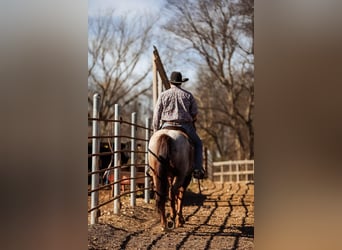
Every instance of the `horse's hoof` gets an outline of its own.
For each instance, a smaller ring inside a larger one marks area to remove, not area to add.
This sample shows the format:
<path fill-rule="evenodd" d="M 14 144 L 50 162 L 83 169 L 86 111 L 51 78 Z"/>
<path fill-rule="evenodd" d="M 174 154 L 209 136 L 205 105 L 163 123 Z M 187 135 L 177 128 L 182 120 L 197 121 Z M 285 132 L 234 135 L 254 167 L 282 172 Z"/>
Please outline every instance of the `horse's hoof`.
<path fill-rule="evenodd" d="M 167 222 L 167 228 L 170 229 L 174 229 L 175 225 L 173 221 L 171 220 Z"/>
<path fill-rule="evenodd" d="M 163 227 L 162 225 L 161 230 L 161 231 L 165 233 L 169 231 L 170 230 L 166 227 Z"/>
<path fill-rule="evenodd" d="M 175 227 L 178 228 L 183 227 L 183 224 L 181 223 L 176 223 Z"/>
<path fill-rule="evenodd" d="M 176 220 L 176 226 L 175 224 L 176 228 L 180 227 L 183 227 L 184 223 L 185 225 L 185 220 L 183 216 L 179 216 L 181 217 L 177 217 Z"/>

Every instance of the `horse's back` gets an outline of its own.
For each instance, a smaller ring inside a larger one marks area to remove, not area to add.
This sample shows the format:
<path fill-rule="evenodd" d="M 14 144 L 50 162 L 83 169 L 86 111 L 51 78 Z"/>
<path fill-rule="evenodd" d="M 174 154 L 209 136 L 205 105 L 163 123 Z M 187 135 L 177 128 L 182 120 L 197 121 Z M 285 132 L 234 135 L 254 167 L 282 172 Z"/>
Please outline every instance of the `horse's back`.
<path fill-rule="evenodd" d="M 152 152 L 158 152 L 160 145 L 160 139 L 166 136 L 171 138 L 171 142 L 169 146 L 169 154 L 170 160 L 174 163 L 174 167 L 175 166 L 186 169 L 190 169 L 192 164 L 193 152 L 192 147 L 189 141 L 187 136 L 183 131 L 177 130 L 161 129 L 154 133 L 151 138 L 149 146 Z"/>
<path fill-rule="evenodd" d="M 167 135 L 171 137 L 174 141 L 180 141 L 178 142 L 188 143 L 188 138 L 186 134 L 180 130 L 162 129 L 157 131 L 152 135 L 150 143 L 152 144 L 157 142 L 156 141 L 163 135 Z"/>

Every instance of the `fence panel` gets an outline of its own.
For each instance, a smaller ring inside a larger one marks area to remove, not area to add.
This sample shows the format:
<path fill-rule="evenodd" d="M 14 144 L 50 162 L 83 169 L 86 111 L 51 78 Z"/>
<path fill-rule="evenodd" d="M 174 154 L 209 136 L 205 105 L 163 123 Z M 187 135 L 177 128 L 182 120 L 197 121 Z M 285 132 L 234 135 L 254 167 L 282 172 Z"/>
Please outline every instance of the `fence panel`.
<path fill-rule="evenodd" d="M 231 161 L 213 162 L 212 167 L 211 179 L 212 181 L 224 183 L 225 182 L 236 182 L 245 183 L 254 182 L 254 160 L 243 160 L 239 161 Z"/>
<path fill-rule="evenodd" d="M 150 122 L 150 118 L 146 118 L 146 123 L 144 127 L 137 124 L 136 113 L 132 113 L 131 122 L 124 121 L 120 116 L 119 111 L 119 105 L 114 105 L 115 115 L 114 120 L 104 120 L 99 119 L 98 110 L 94 110 L 93 117 L 88 119 L 93 122 L 93 135 L 88 137 L 92 142 L 92 153 L 88 155 L 92 160 L 92 169 L 89 175 L 92 181 L 91 188 L 88 192 L 91 196 L 89 213 L 91 213 L 91 224 L 97 223 L 98 211 L 100 207 L 112 202 L 114 215 L 120 213 L 120 196 L 131 194 L 131 207 L 135 206 L 136 192 L 143 192 L 145 202 L 149 204 L 150 200 L 151 178 L 146 174 L 149 170 L 148 161 L 148 144 L 151 133 Z M 208 179 L 217 182 L 254 182 L 254 160 L 213 162 L 212 157 L 209 150 L 205 149 L 204 154 L 204 167 L 206 170 Z M 107 188 L 112 188 L 111 198 L 98 205 L 98 190 Z M 100 122 L 108 122 L 113 124 L 112 135 L 99 135 Z M 109 143 L 110 151 L 104 152 L 100 152 L 99 147 L 100 141 L 104 139 L 112 140 L 113 144 Z M 99 169 L 99 158 L 106 155 L 111 157 L 111 161 L 105 169 Z M 124 163 L 124 166 L 121 161 L 123 152 L 129 153 L 131 159 L 129 164 Z M 121 130 L 122 125 L 130 125 L 131 135 L 123 134 Z M 122 138 L 129 139 L 131 146 L 123 150 L 121 140 Z M 107 176 L 109 184 L 105 183 L 99 184 L 99 180 L 102 175 Z M 144 138 L 138 138 L 137 133 L 138 128 L 143 130 L 145 135 Z M 100 97 L 97 95 L 94 99 L 94 107 L 99 101 Z M 123 185 L 130 185 L 129 191 L 122 190 Z M 136 185 L 144 185 L 143 188 L 136 188 Z M 143 169 L 138 172 L 137 169 Z"/>
<path fill-rule="evenodd" d="M 133 208 L 136 204 L 136 192 L 143 192 L 145 202 L 148 203 L 150 198 L 150 177 L 145 173 L 148 169 L 147 153 L 148 145 L 151 129 L 149 119 L 146 119 L 146 127 L 137 124 L 136 113 L 132 113 L 131 122 L 124 121 L 120 116 L 119 106 L 117 104 L 114 106 L 115 114 L 114 120 L 109 120 L 99 119 L 98 110 L 94 111 L 93 118 L 88 118 L 93 124 L 93 134 L 87 138 L 92 140 L 92 153 L 88 153 L 88 157 L 92 160 L 91 165 L 93 166 L 91 170 L 88 174 L 91 180 L 90 191 L 88 186 L 88 193 L 90 196 L 90 210 L 88 207 L 88 213 L 90 213 L 90 223 L 94 224 L 98 222 L 99 211 L 100 207 L 113 202 L 113 213 L 116 214 L 120 213 L 120 196 L 131 194 L 131 205 Z M 112 135 L 100 135 L 99 128 L 101 122 L 113 123 Z M 111 197 L 107 200 L 99 204 L 99 190 L 103 190 L 111 188 Z M 100 152 L 99 148 L 100 140 L 108 139 L 108 146 L 111 151 Z M 110 156 L 111 160 L 109 164 L 100 168 L 99 163 L 100 156 Z M 131 127 L 131 136 L 122 134 L 122 125 L 127 125 Z M 132 159 L 128 165 L 128 157 L 126 163 L 122 164 L 122 153 L 128 153 Z M 128 143 L 132 144 L 123 151 L 121 138 L 129 139 Z M 137 131 L 139 129 L 145 134 L 145 138 L 138 138 Z M 105 178 L 109 183 L 99 184 L 100 176 Z M 94 95 L 95 104 L 99 101 L 100 97 Z M 125 191 L 125 185 L 130 185 L 129 191 Z M 140 185 L 141 188 L 136 188 L 136 185 Z M 141 160 L 138 162 L 139 155 Z M 141 185 L 145 185 L 142 189 Z M 97 107 L 99 105 L 93 105 Z M 140 143 L 137 141 L 143 141 Z M 89 172 L 89 164 L 88 169 Z"/>

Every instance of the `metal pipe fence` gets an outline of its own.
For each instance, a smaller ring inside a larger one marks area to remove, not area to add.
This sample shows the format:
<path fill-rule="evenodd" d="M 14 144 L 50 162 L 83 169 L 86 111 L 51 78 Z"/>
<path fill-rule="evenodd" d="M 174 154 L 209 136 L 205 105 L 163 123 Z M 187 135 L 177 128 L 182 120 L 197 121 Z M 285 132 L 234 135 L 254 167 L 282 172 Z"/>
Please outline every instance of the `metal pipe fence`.
<path fill-rule="evenodd" d="M 145 125 L 138 124 L 137 119 L 137 113 L 131 113 L 131 121 L 124 120 L 120 115 L 120 107 L 116 104 L 114 107 L 114 119 L 99 119 L 99 106 L 100 96 L 96 93 L 93 98 L 93 117 L 87 119 L 92 123 L 92 135 L 87 137 L 92 141 L 91 149 L 91 153 L 88 152 L 91 168 L 88 167 L 88 176 L 91 181 L 88 193 L 90 196 L 90 207 L 87 212 L 90 213 L 90 224 L 98 223 L 99 210 L 103 206 L 113 202 L 113 214 L 120 214 L 120 198 L 124 196 L 130 195 L 130 205 L 135 208 L 136 202 L 137 192 L 142 192 L 144 197 L 144 203 L 150 203 L 151 179 L 148 173 L 149 169 L 148 160 L 148 145 L 152 130 L 150 117 L 145 119 Z M 205 148 L 203 157 L 204 161 L 204 167 L 206 171 L 208 179 L 217 182 L 254 182 L 254 160 L 213 162 L 210 151 Z M 111 198 L 99 204 L 99 191 L 103 190 L 111 188 Z M 111 134 L 105 135 L 100 133 L 100 124 L 104 122 L 112 125 Z M 109 148 L 106 152 L 100 152 L 101 140 L 107 140 Z M 111 159 L 107 166 L 100 165 L 101 158 L 108 157 Z M 128 140 L 129 147 L 122 148 L 122 140 Z M 130 161 L 123 163 L 123 156 L 129 155 Z M 105 176 L 107 181 L 106 183 L 101 182 L 101 176 Z M 130 187 L 128 191 L 120 189 L 126 185 Z M 124 133 L 123 126 L 128 126 L 130 131 L 126 129 Z M 140 185 L 139 189 L 136 185 Z"/>
<path fill-rule="evenodd" d="M 90 209 L 87 210 L 90 215 L 90 224 L 98 223 L 99 209 L 103 206 L 113 202 L 113 214 L 120 214 L 120 198 L 125 195 L 130 195 L 130 204 L 133 208 L 136 204 L 136 200 L 137 192 L 143 192 L 145 202 L 149 204 L 151 187 L 150 182 L 150 177 L 147 173 L 149 169 L 147 156 L 149 139 L 151 134 L 150 119 L 146 117 L 146 125 L 141 125 L 137 123 L 137 113 L 132 113 L 131 117 L 131 121 L 125 121 L 120 116 L 120 107 L 116 103 L 114 107 L 114 119 L 99 119 L 99 104 L 100 96 L 96 93 L 93 98 L 94 103 L 93 108 L 93 117 L 88 119 L 92 124 L 92 135 L 87 137 L 92 140 L 92 150 L 90 155 L 88 152 L 88 157 L 91 158 L 91 171 L 87 173 L 91 178 L 91 187 L 87 194 L 90 195 Z M 103 122 L 113 124 L 112 135 L 100 135 L 100 123 Z M 99 190 L 106 189 L 110 187 L 112 191 L 112 197 L 105 201 L 99 204 Z M 110 151 L 106 152 L 100 152 L 100 141 L 104 139 L 110 140 L 109 147 Z M 105 156 L 111 158 L 110 162 L 107 166 L 100 168 L 100 159 Z M 130 144 L 130 149 L 122 149 L 121 139 L 128 139 Z M 130 135 L 121 133 L 122 125 L 129 125 L 131 131 Z M 123 153 L 129 155 L 130 161 L 122 165 L 121 157 Z M 130 185 L 130 191 L 121 191 L 122 185 Z M 107 178 L 108 183 L 100 183 L 101 174 Z M 139 134 L 145 134 L 145 138 L 139 138 L 137 135 L 139 130 L 143 131 Z M 143 188 L 137 188 L 137 184 L 144 185 Z M 140 162 L 137 161 L 140 157 Z M 137 171 L 141 169 L 144 171 Z"/>

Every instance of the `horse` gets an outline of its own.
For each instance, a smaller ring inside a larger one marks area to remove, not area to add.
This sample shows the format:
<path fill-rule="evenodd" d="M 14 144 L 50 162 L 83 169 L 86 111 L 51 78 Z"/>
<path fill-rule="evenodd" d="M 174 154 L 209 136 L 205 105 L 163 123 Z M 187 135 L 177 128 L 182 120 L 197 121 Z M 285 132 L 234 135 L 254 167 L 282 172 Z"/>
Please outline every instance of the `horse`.
<path fill-rule="evenodd" d="M 107 184 L 110 171 L 106 170 L 105 172 L 104 170 L 113 167 L 113 149 L 110 142 L 100 142 L 99 154 L 100 153 L 107 153 L 107 154 L 99 156 L 99 170 L 103 170 L 104 171 L 103 175 L 101 176 L 100 181 L 102 183 Z M 126 149 L 126 143 L 121 143 L 120 164 L 121 166 L 127 164 L 129 160 L 130 156 L 128 152 L 124 150 Z M 88 173 L 92 172 L 92 143 L 90 143 L 92 142 L 88 143 Z M 88 174 L 88 185 L 91 185 L 91 175 Z"/>
<path fill-rule="evenodd" d="M 154 185 L 155 198 L 157 211 L 160 217 L 161 226 L 163 231 L 175 226 L 176 228 L 182 226 L 185 222 L 182 212 L 183 204 L 183 199 L 184 193 L 191 180 L 192 174 L 193 158 L 194 151 L 187 135 L 182 130 L 161 129 L 152 135 L 149 142 L 148 159 Z M 170 213 L 171 221 L 167 223 L 165 212 L 165 207 L 167 200 L 169 197 L 171 208 Z"/>

